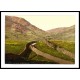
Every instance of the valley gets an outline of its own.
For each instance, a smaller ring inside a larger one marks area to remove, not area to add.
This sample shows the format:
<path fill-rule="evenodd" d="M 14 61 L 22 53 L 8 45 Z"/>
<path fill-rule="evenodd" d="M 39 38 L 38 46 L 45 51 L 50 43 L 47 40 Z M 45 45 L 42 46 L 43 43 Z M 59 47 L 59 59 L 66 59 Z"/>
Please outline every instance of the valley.
<path fill-rule="evenodd" d="M 47 31 L 42 30 L 33 25 L 29 22 L 22 18 L 17 17 L 13 16 L 6 16 L 5 19 L 5 54 L 13 53 L 16 57 L 16 55 L 20 55 L 24 50 L 26 46 L 27 45 L 32 42 L 35 41 L 36 41 L 36 44 L 33 46 L 29 45 L 28 48 L 28 49 L 32 50 L 28 53 L 29 52 L 25 52 L 26 55 L 29 54 L 28 57 L 24 56 L 24 58 L 22 55 L 20 59 L 25 58 L 25 60 L 20 62 L 19 60 L 19 62 L 15 60 L 15 62 L 8 62 L 7 60 L 6 64 L 74 64 L 75 62 L 75 44 L 74 37 L 75 39 L 74 35 L 75 29 L 73 24 L 73 26 L 62 29 L 59 29 Z M 6 59 L 6 56 L 5 57 Z"/>

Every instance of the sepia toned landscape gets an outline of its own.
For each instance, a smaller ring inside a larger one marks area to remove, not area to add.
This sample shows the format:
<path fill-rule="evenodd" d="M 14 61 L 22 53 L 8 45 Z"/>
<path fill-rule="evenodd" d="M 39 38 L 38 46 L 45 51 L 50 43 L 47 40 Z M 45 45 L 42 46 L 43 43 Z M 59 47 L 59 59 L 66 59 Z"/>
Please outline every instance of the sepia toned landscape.
<path fill-rule="evenodd" d="M 8 64 L 74 64 L 75 62 L 75 24 L 74 24 L 70 26 L 59 27 L 51 29 L 44 30 L 35 25 L 28 21 L 28 18 L 27 20 L 21 17 L 12 16 L 6 15 L 5 18 L 5 63 Z M 38 19 L 36 22 L 37 23 L 38 23 Z M 54 25 L 54 20 L 53 23 Z M 33 20 L 35 21 L 35 19 Z M 49 22 L 48 24 L 50 24 Z M 46 29 L 46 27 L 44 28 Z M 66 22 L 67 24 L 67 21 Z"/>

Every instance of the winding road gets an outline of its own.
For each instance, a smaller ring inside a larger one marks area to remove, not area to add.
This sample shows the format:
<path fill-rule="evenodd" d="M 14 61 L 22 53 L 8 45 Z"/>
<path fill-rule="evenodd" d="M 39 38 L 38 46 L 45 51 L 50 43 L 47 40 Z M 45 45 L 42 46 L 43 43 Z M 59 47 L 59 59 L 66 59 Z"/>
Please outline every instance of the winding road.
<path fill-rule="evenodd" d="M 29 46 L 32 51 L 36 53 L 36 54 L 46 58 L 52 61 L 54 61 L 61 64 L 75 64 L 73 62 L 61 59 L 53 56 L 49 54 L 45 53 L 41 51 L 36 48 L 31 44 L 30 46 Z"/>
<path fill-rule="evenodd" d="M 26 43 L 26 47 L 24 49 L 19 55 L 11 53 L 6 53 L 5 58 L 5 63 L 25 63 L 28 59 L 28 58 L 32 51 L 36 53 L 35 54 L 39 55 L 54 62 L 61 64 L 74 64 L 74 62 L 69 61 L 56 57 L 51 55 L 47 53 L 45 53 L 39 50 L 35 47 L 36 41 L 33 41 L 31 42 L 27 44 Z M 57 47 L 58 51 L 62 51 L 61 50 L 65 52 L 65 50 L 58 48 Z M 72 54 L 67 52 L 66 54 L 71 55 L 69 56 L 74 57 L 74 56 L 69 54 Z M 48 45 L 49 45 L 49 44 L 48 43 Z"/>
<path fill-rule="evenodd" d="M 72 58 L 75 59 L 75 54 L 68 51 L 63 48 L 57 47 L 57 51 L 61 52 L 66 55 L 67 55 Z"/>
<path fill-rule="evenodd" d="M 63 48 L 58 46 L 59 45 L 53 44 L 49 41 L 45 40 L 45 43 L 50 47 L 57 50 L 59 52 L 61 52 L 66 55 L 74 59 L 75 59 L 75 54 L 70 52 L 70 51 L 67 50 Z"/>

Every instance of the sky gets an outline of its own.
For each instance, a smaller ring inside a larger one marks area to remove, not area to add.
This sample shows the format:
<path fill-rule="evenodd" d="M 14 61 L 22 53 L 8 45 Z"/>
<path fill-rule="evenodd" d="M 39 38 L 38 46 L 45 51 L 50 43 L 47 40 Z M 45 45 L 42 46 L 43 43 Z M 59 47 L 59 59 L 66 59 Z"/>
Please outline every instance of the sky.
<path fill-rule="evenodd" d="M 75 24 L 75 16 L 73 15 L 17 15 L 17 17 L 19 17 L 23 18 L 28 21 L 32 24 L 41 29 L 46 31 L 47 30 L 48 30 L 61 27 L 69 27 Z"/>

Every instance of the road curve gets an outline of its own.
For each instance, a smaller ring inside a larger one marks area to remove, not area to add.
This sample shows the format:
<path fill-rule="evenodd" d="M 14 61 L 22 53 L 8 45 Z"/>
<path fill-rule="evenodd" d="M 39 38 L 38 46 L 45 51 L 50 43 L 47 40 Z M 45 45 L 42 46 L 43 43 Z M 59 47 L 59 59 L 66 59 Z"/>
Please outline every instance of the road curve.
<path fill-rule="evenodd" d="M 58 58 L 51 55 L 43 52 L 39 50 L 32 45 L 28 46 L 30 47 L 30 49 L 38 55 L 42 56 L 52 61 L 54 61 L 60 64 L 74 64 L 74 62 L 69 61 Z"/>
<path fill-rule="evenodd" d="M 72 58 L 75 59 L 75 54 L 68 51 L 63 48 L 57 47 L 57 51 L 61 52 L 66 55 L 67 55 Z"/>
<path fill-rule="evenodd" d="M 74 59 L 75 59 L 75 54 L 70 52 L 70 51 L 67 50 L 61 47 L 60 47 L 54 43 L 49 42 L 51 41 L 46 41 L 45 39 L 45 43 L 50 47 L 57 50 L 59 52 L 61 52 L 66 55 Z"/>

